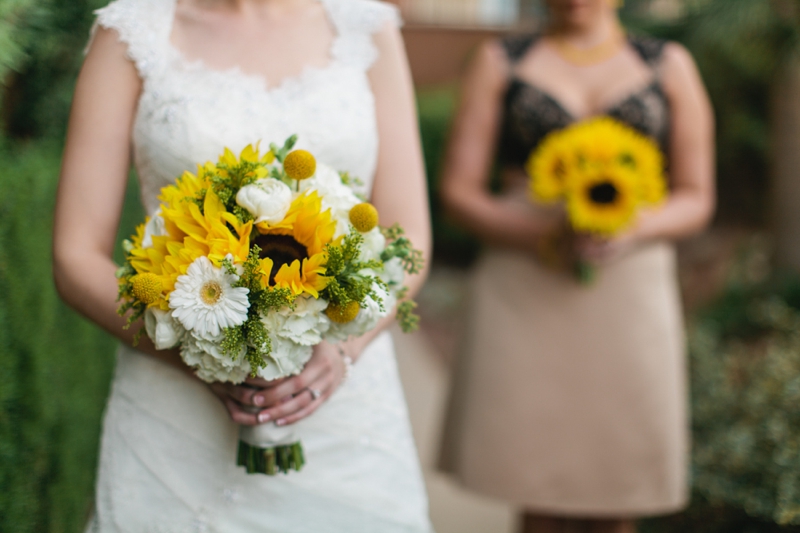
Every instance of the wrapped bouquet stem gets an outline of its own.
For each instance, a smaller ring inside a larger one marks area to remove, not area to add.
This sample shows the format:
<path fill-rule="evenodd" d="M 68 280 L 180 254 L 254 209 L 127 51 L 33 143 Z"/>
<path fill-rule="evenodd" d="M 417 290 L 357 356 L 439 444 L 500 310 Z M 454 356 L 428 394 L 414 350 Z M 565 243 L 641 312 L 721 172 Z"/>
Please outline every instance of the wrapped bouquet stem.
<path fill-rule="evenodd" d="M 182 358 L 203 381 L 241 383 L 249 376 L 271 381 L 299 374 L 311 357 L 314 347 L 324 340 L 335 343 L 370 331 L 397 306 L 399 319 L 405 331 L 415 327 L 414 303 L 405 300 L 404 275 L 419 272 L 422 266 L 421 253 L 413 248 L 400 227 L 380 228 L 378 211 L 352 191 L 353 178 L 318 163 L 310 152 L 293 149 L 296 140 L 293 136 L 280 147 L 274 145 L 263 155 L 256 144 L 248 146 L 237 156 L 227 148 L 217 162 L 200 165 L 196 173 L 185 172 L 174 184 L 161 189 L 161 206 L 125 245 L 126 263 L 118 270 L 121 315 L 127 315 L 129 325 L 143 317 L 145 331 L 159 350 L 179 346 Z M 302 447 L 291 428 L 267 424 L 243 428 L 236 462 L 250 473 L 272 474 L 301 469 L 305 461 Z"/>
<path fill-rule="evenodd" d="M 251 426 L 240 426 L 240 438 L 237 455 L 237 465 L 245 467 L 248 473 L 263 473 L 269 475 L 274 475 L 280 472 L 286 473 L 292 470 L 299 471 L 305 463 L 304 455 L 302 446 L 291 426 L 278 426 L 273 422 Z M 260 409 L 251 407 L 245 409 L 252 413 L 257 413 Z"/>

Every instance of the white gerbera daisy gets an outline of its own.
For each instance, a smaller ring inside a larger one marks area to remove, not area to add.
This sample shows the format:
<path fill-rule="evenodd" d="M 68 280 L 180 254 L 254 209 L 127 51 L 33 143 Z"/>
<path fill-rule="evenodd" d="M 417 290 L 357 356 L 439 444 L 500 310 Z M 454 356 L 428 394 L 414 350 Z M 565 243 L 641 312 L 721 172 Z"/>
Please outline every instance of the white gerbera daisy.
<path fill-rule="evenodd" d="M 169 305 L 173 310 L 173 316 L 186 328 L 202 338 L 213 338 L 219 335 L 224 329 L 241 325 L 246 321 L 249 305 L 247 288 L 232 286 L 239 279 L 236 275 L 230 274 L 221 268 L 214 267 L 207 257 L 203 256 L 195 260 L 188 268 L 186 274 L 177 278 L 174 291 L 170 294 Z"/>

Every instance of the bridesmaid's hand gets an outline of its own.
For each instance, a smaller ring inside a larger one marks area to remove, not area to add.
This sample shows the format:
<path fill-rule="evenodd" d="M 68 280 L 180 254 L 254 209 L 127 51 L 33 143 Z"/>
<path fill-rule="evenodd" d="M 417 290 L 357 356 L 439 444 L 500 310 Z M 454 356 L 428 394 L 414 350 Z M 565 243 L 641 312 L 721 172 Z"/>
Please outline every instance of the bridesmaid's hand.
<path fill-rule="evenodd" d="M 345 372 L 345 365 L 336 347 L 324 342 L 314 348 L 314 353 L 302 372 L 297 376 L 271 381 L 267 381 L 260 378 L 251 378 L 241 385 L 218 383 L 210 385 L 212 390 L 226 406 L 233 421 L 245 425 L 256 425 L 275 420 L 277 425 L 286 425 L 294 423 L 310 415 L 326 401 L 342 382 Z M 318 397 L 314 398 L 313 390 L 319 393 Z M 250 412 L 255 408 L 260 408 L 259 412 Z"/>
<path fill-rule="evenodd" d="M 580 235 L 575 238 L 575 249 L 579 258 L 592 264 L 600 265 L 610 263 L 624 255 L 638 244 L 638 239 L 635 232 L 631 231 L 609 238 L 605 238 L 589 235 Z"/>

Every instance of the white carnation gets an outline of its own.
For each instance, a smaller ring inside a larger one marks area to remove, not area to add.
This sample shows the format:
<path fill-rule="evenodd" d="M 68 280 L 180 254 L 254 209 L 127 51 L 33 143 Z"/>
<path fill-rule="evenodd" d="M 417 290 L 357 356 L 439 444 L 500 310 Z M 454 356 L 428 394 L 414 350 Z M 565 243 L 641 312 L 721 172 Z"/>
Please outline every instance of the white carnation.
<path fill-rule="evenodd" d="M 272 353 L 267 362 L 267 366 L 258 370 L 258 375 L 266 380 L 272 380 L 294 375 L 299 374 L 313 354 L 313 347 L 301 345 L 279 336 L 270 335 L 272 346 Z"/>
<path fill-rule="evenodd" d="M 171 313 L 158 308 L 151 307 L 145 311 L 144 320 L 145 328 L 148 336 L 154 343 L 156 350 L 163 350 L 172 348 L 179 344 L 186 332 L 182 325 L 172 317 Z"/>
<path fill-rule="evenodd" d="M 360 261 L 380 260 L 381 253 L 386 249 L 386 240 L 378 227 L 362 235 L 364 239 L 361 249 L 361 253 L 359 257 Z"/>
<path fill-rule="evenodd" d="M 201 256 L 191 263 L 186 274 L 178 277 L 174 289 L 169 298 L 169 305 L 173 310 L 173 316 L 186 328 L 202 338 L 211 339 L 217 337 L 224 329 L 241 325 L 246 321 L 249 305 L 247 288 L 233 286 L 239 277 L 214 266 L 207 257 Z"/>
<path fill-rule="evenodd" d="M 400 258 L 395 257 L 384 263 L 383 273 L 380 276 L 386 283 L 392 286 L 399 286 L 403 284 L 405 277 L 405 269 Z"/>
<path fill-rule="evenodd" d="M 237 204 L 251 213 L 255 218 L 255 223 L 266 222 L 270 224 L 276 224 L 282 221 L 290 208 L 292 200 L 292 191 L 285 183 L 273 178 L 259 179 L 254 183 L 241 188 L 237 194 L 236 199 Z"/>
<path fill-rule="evenodd" d="M 142 242 L 142 248 L 149 248 L 153 246 L 152 238 L 156 236 L 166 236 L 167 234 L 166 225 L 164 220 L 161 216 L 161 210 L 160 206 L 157 210 L 147 222 L 145 226 Z"/>
<path fill-rule="evenodd" d="M 233 355 L 224 353 L 221 347 L 221 343 L 224 337 L 222 334 L 216 339 L 212 340 L 208 340 L 194 336 L 192 337 L 197 348 L 214 358 L 221 366 L 228 369 L 232 369 L 243 364 L 245 356 L 247 353 L 247 346 L 243 345 L 238 353 Z"/>
<path fill-rule="evenodd" d="M 327 301 L 306 296 L 297 298 L 295 302 L 295 309 L 283 308 L 277 311 L 272 311 L 262 318 L 262 322 L 271 334 L 285 339 L 297 344 L 311 346 L 321 343 L 323 334 L 330 328 L 330 321 L 324 312 L 327 306 Z M 280 358 L 281 356 L 273 350 L 273 357 Z"/>
<path fill-rule="evenodd" d="M 201 347 L 200 343 L 193 336 L 188 336 L 181 346 L 181 356 L 185 363 L 195 369 L 197 377 L 208 383 L 217 382 L 224 382 L 241 383 L 247 378 L 250 372 L 250 365 L 243 357 L 243 353 L 235 359 L 227 355 L 227 361 L 205 351 L 203 347 L 209 348 L 209 344 L 205 344 Z"/>

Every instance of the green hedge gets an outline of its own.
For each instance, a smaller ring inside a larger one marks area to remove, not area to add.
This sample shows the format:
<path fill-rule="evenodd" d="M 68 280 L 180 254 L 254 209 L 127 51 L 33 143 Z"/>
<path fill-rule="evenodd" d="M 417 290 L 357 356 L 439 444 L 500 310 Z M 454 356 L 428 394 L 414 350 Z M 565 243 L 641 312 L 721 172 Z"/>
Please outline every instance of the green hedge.
<path fill-rule="evenodd" d="M 692 509 L 678 516 L 649 522 L 643 530 L 652 533 L 693 531 L 701 533 L 744 532 L 800 532 L 800 277 L 795 273 L 771 276 L 764 282 L 747 281 L 754 275 L 761 278 L 767 253 L 757 246 L 747 248 L 740 263 L 734 268 L 729 288 L 717 302 L 694 317 L 689 324 L 693 442 L 692 466 L 694 498 Z"/>
<path fill-rule="evenodd" d="M 113 369 L 115 341 L 69 309 L 60 301 L 52 281 L 51 254 L 51 233 L 55 192 L 60 161 L 60 146 L 56 143 L 44 142 L 26 146 L 0 146 L 0 330 L 0 531 L 17 533 L 38 532 L 81 532 L 90 506 L 97 453 L 100 419 Z M 124 232 L 128 234 L 141 215 L 135 191 L 131 190 L 123 219 Z"/>

